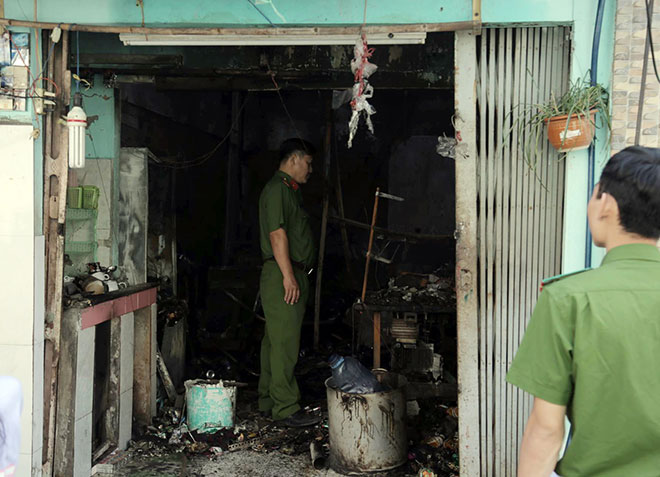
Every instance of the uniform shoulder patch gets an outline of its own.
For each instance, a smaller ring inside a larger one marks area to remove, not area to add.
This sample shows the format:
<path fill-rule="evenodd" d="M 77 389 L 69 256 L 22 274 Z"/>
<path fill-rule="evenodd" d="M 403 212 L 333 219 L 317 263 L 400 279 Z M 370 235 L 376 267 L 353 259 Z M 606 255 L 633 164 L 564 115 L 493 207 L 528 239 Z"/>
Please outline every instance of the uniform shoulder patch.
<path fill-rule="evenodd" d="M 295 191 L 297 191 L 299 187 L 298 183 L 291 179 L 290 181 L 288 178 L 284 177 L 282 177 L 282 182 L 289 188 Z"/>
<path fill-rule="evenodd" d="M 584 269 L 568 273 L 554 276 L 543 279 L 540 286 L 540 291 L 542 291 L 544 287 L 551 284 L 561 280 L 567 277 L 573 276 L 579 274 L 592 270 L 591 268 Z"/>

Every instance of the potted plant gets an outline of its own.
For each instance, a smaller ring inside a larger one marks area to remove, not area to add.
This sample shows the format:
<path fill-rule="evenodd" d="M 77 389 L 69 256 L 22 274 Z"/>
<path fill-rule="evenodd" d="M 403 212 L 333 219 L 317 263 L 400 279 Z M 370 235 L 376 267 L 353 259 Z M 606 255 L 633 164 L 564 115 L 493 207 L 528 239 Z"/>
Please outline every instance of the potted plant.
<path fill-rule="evenodd" d="M 520 139 L 525 138 L 523 149 L 525 159 L 532 167 L 537 163 L 534 159 L 539 149 L 541 137 L 546 129 L 548 138 L 554 148 L 563 153 L 586 148 L 592 143 L 596 128 L 606 127 L 609 133 L 611 126 L 609 110 L 609 93 L 601 84 L 592 85 L 588 80 L 580 79 L 571 84 L 568 90 L 558 98 L 553 93 L 547 102 L 530 106 L 523 106 L 513 121 L 512 129 L 517 126 Z"/>

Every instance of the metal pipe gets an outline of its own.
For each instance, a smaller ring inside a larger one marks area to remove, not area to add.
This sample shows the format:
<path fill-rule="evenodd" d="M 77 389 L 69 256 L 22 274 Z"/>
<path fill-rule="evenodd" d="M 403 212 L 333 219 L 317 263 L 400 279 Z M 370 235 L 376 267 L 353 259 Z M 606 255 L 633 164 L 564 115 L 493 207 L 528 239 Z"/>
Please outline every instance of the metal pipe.
<path fill-rule="evenodd" d="M 590 78 L 592 86 L 597 83 L 597 76 L 599 49 L 605 2 L 607 0 L 599 0 L 597 10 L 596 20 L 594 30 L 592 49 Z M 587 201 L 589 201 L 593 192 L 595 180 L 594 181 L 595 159 L 595 147 L 593 141 L 589 147 L 588 154 Z M 585 268 L 590 268 L 592 263 L 592 237 L 587 221 L 587 230 L 585 244 Z"/>
<path fill-rule="evenodd" d="M 369 267 L 371 254 L 372 250 L 374 233 L 374 229 L 376 220 L 378 207 L 380 189 L 378 187 L 376 190 L 371 224 L 365 268 L 361 298 L 362 303 L 364 303 L 365 299 L 368 276 Z"/>
<path fill-rule="evenodd" d="M 373 368 L 380 368 L 381 366 L 381 313 L 377 311 L 373 313 Z"/>
<path fill-rule="evenodd" d="M 653 10 L 653 6 L 654 2 L 651 1 L 648 5 L 647 16 L 648 25 L 647 30 L 642 72 L 642 80 L 640 86 L 640 93 L 638 103 L 638 110 L 635 134 L 634 145 L 639 145 L 642 126 L 644 99 L 645 101 L 645 90 L 648 67 L 648 60 L 650 49 L 651 39 L 650 35 L 652 30 L 651 25 Z"/>
<path fill-rule="evenodd" d="M 326 465 L 326 460 L 320 445 L 318 441 L 315 440 L 310 443 L 310 451 L 311 461 L 314 469 L 319 470 L 324 469 Z"/>

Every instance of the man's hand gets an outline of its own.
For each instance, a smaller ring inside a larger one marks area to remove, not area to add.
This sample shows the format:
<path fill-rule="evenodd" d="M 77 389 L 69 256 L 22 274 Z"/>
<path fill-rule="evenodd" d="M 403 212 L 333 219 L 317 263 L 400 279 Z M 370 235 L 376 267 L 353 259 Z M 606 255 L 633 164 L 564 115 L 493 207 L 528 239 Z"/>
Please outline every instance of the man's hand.
<path fill-rule="evenodd" d="M 284 289 L 284 301 L 288 304 L 292 305 L 296 304 L 299 300 L 300 296 L 300 290 L 297 282 L 294 276 L 292 275 L 290 276 L 285 276 L 283 281 Z"/>
<path fill-rule="evenodd" d="M 294 305 L 299 301 L 300 295 L 300 288 L 295 278 L 291 261 L 289 256 L 288 243 L 288 238 L 284 229 L 280 228 L 271 232 L 269 236 L 275 259 L 283 275 L 284 296 L 284 300 L 287 304 Z"/>

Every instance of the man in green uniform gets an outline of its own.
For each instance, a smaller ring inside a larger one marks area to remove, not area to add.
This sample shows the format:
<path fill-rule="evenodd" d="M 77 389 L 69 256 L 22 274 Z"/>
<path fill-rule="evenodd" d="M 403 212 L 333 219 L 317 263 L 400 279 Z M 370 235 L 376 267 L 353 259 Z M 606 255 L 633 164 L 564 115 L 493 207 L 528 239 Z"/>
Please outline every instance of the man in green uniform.
<path fill-rule="evenodd" d="M 523 340 L 507 375 L 507 380 L 536 397 L 521 445 L 518 477 L 559 475 L 563 477 L 655 477 L 660 475 L 660 252 L 656 246 L 660 233 L 660 149 L 629 147 L 615 155 L 607 163 L 588 205 L 588 221 L 595 245 L 606 248 L 607 252 L 600 268 L 546 280 Z M 571 437 L 563 457 L 557 462 L 563 440 L 565 414 L 571 423 Z"/>
<path fill-rule="evenodd" d="M 298 358 L 301 328 L 309 292 L 308 274 L 311 270 L 316 252 L 308 217 L 302 206 L 302 196 L 299 184 L 306 183 L 312 171 L 313 145 L 301 140 L 290 139 L 281 144 L 279 169 L 263 189 L 259 201 L 260 244 L 264 262 L 260 283 L 260 292 L 266 320 L 265 332 L 261 349 L 261 371 L 259 383 L 259 410 L 265 414 L 271 414 L 273 419 L 286 426 L 299 427 L 316 424 L 318 419 L 303 412 L 299 404 L 300 394 L 294 374 L 294 369 Z"/>

